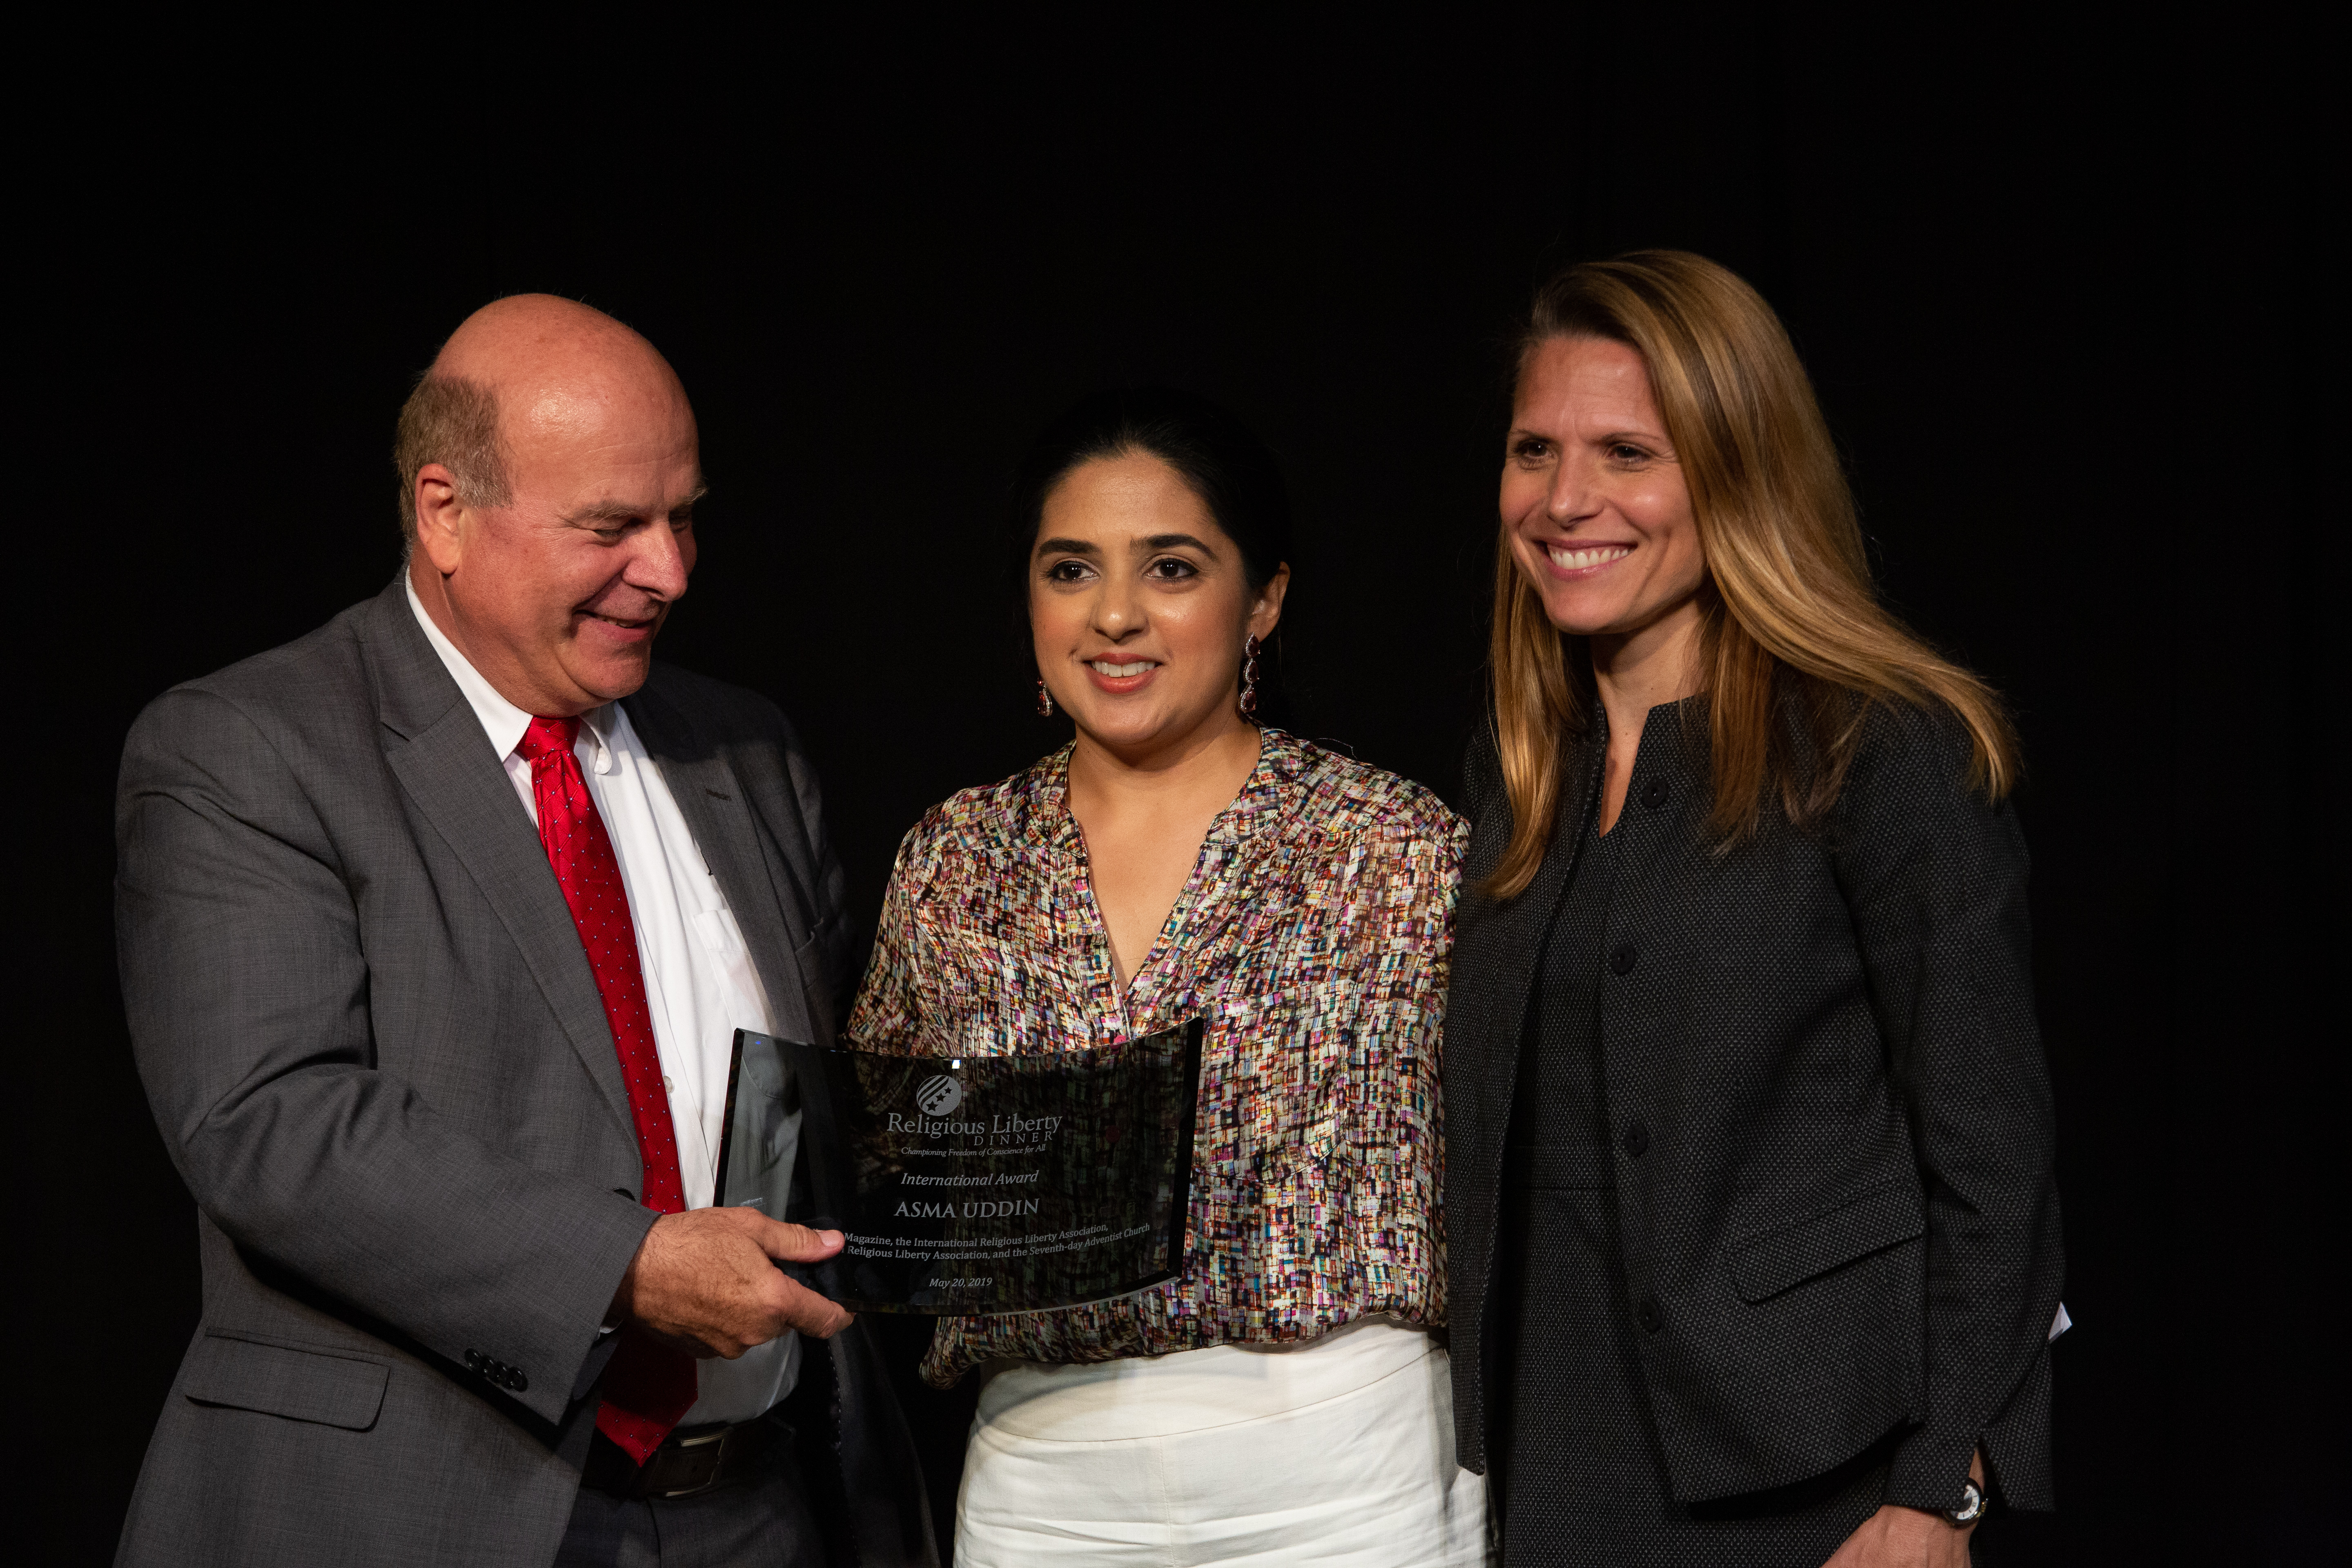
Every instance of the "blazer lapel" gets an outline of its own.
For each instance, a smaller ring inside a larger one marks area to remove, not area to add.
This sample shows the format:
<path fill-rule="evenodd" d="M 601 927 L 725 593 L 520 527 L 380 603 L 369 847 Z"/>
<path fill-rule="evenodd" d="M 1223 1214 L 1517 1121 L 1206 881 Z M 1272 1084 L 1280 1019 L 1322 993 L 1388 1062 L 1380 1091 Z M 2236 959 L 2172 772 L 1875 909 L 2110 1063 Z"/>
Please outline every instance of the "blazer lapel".
<path fill-rule="evenodd" d="M 799 904 L 782 882 L 753 814 L 749 793 L 718 748 L 696 736 L 695 727 L 677 704 L 657 695 L 652 682 L 623 703 L 737 921 L 775 1016 L 771 1021 L 780 1036 L 816 1044 L 830 1044 L 834 1021 L 810 988 L 797 955 L 813 934 L 805 921 L 794 919 Z"/>
<path fill-rule="evenodd" d="M 1593 733 L 1570 742 L 1561 760 L 1563 784 L 1551 845 L 1533 880 L 1516 899 L 1498 904 L 1475 892 L 1469 896 L 1463 923 L 1465 943 L 1475 943 L 1478 961 L 1497 977 L 1484 992 L 1493 1000 L 1461 1037 L 1476 1047 L 1481 1060 L 1460 1065 L 1472 1069 L 1462 1076 L 1476 1100 L 1467 1124 L 1492 1131 L 1491 1147 L 1481 1147 L 1487 1164 L 1497 1164 L 1507 1129 L 1526 1010 L 1548 928 L 1574 869 L 1606 748 L 1605 719 L 1599 719 Z M 1478 875 L 1489 873 L 1510 830 L 1506 813 L 1486 854 L 1470 857 Z M 1449 1073 L 1454 1068 L 1454 1030 L 1449 1026 Z M 1455 973 L 1464 973 L 1457 948 Z"/>
<path fill-rule="evenodd" d="M 611 1030 L 578 931 L 535 831 L 472 710 L 416 626 L 399 580 L 371 607 L 367 641 L 389 764 L 409 795 L 477 884 L 514 942 L 564 1032 L 634 1147 L 635 1131 Z"/>

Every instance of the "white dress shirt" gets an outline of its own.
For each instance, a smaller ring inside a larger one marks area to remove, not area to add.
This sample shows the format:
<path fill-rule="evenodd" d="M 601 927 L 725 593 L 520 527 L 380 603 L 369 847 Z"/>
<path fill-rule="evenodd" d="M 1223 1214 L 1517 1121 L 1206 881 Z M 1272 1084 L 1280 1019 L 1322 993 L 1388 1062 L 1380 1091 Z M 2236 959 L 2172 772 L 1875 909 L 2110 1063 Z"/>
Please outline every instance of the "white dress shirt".
<path fill-rule="evenodd" d="M 617 701 L 583 713 L 573 752 L 617 857 L 637 942 L 651 1021 L 674 1127 L 685 1201 L 690 1210 L 712 1205 L 733 1036 L 738 1027 L 771 1034 L 773 1024 L 764 990 L 730 910 L 653 761 Z M 698 1362 L 699 1396 L 681 1426 L 756 1418 L 791 1391 L 797 1371 L 798 1336 L 789 1332 L 732 1362 L 709 1358 Z M 435 625 L 409 584 L 406 596 L 418 625 L 473 709 L 531 822 L 537 821 L 530 763 L 517 752 L 534 717 L 502 698 Z"/>

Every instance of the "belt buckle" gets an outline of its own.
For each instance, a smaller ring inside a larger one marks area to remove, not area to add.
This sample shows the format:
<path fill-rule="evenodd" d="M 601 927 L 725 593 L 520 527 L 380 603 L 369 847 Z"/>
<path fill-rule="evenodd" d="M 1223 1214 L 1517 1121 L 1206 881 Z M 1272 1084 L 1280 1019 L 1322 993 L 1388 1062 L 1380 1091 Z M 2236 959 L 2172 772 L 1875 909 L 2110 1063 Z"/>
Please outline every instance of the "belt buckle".
<path fill-rule="evenodd" d="M 695 1495 L 711 1489 L 719 1481 L 730 1437 L 738 1428 L 730 1424 L 695 1436 L 674 1436 L 675 1448 L 664 1444 L 646 1468 L 645 1490 L 647 1497 L 667 1500 Z"/>

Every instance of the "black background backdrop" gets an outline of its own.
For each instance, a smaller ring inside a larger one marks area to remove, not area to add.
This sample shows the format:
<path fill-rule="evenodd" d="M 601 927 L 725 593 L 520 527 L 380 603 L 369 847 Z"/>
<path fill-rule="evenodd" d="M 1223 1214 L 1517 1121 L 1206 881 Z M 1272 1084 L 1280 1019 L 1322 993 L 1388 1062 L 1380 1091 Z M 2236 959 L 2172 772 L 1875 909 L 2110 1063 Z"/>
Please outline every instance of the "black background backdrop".
<path fill-rule="evenodd" d="M 124 727 L 163 688 L 298 636 L 383 585 L 397 563 L 389 437 L 409 382 L 467 311 L 506 291 L 579 296 L 643 329 L 675 362 L 698 405 L 713 495 L 701 513 L 702 561 L 663 655 L 770 693 L 796 720 L 822 767 L 858 910 L 870 919 L 898 835 L 938 797 L 1012 771 L 1051 745 L 999 590 L 995 500 L 1019 444 L 1071 395 L 1109 381 L 1171 379 L 1227 400 L 1278 448 L 1302 515 L 1284 670 L 1299 728 L 1446 790 L 1479 692 L 1507 338 L 1534 283 L 1556 263 L 1653 243 L 1701 249 L 1755 281 L 1790 324 L 1852 468 L 1886 594 L 1916 626 L 2012 696 L 2026 736 L 2042 1012 L 2058 1087 L 2074 1331 L 2058 1351 L 2061 1514 L 1988 1524 L 1985 1562 L 2308 1562 L 2341 1492 L 2339 1438 L 2312 1443 L 2341 1361 L 2316 1287 L 2336 1246 L 2319 1173 L 2336 1121 L 2319 888 L 2340 858 L 2336 531 L 2319 526 L 2318 205 L 2292 30 L 2241 50 L 2203 37 L 1951 20 L 1874 31 L 1801 7 L 1735 7 L 1628 21 L 1573 8 L 1433 35 L 1267 22 L 1223 38 L 1142 28 L 1067 57 L 1068 37 L 781 38 L 453 58 L 360 96 L 355 58 L 94 84 L 19 142 L 16 251 L 37 282 L 20 297 L 19 654 L 16 766 L 26 1021 L 10 1055 L 20 1172 L 8 1432 L 51 1561 L 103 1561 L 198 1303 L 192 1211 L 144 1109 L 120 1017 L 109 929 L 111 778 Z M 967 1405 L 923 1395 L 916 1412 L 950 1464 Z"/>

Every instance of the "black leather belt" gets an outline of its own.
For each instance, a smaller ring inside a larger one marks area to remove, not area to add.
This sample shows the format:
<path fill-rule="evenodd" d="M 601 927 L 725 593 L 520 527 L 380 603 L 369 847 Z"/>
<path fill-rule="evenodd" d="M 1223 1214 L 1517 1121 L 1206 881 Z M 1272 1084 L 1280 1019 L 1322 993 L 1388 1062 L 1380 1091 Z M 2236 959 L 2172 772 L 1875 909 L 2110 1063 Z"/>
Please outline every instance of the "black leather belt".
<path fill-rule="evenodd" d="M 766 1480 L 780 1471 L 787 1458 L 791 1429 L 770 1415 L 749 1422 L 682 1428 L 673 1432 L 640 1468 L 623 1448 L 599 1431 L 593 1433 L 582 1474 L 582 1485 L 618 1497 L 635 1499 L 669 1499 L 696 1495 L 723 1487 Z"/>

